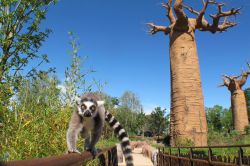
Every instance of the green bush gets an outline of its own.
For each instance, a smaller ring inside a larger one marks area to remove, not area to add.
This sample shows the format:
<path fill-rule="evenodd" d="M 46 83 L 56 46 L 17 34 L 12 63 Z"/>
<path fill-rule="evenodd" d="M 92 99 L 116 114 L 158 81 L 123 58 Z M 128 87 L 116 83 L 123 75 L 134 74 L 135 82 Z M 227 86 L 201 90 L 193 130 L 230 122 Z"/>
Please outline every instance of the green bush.
<path fill-rule="evenodd" d="M 247 125 L 245 128 L 245 130 L 246 134 L 250 134 L 250 125 Z"/>
<path fill-rule="evenodd" d="M 191 141 L 193 140 L 186 138 L 178 138 L 175 143 L 176 143 L 176 147 L 181 147 L 186 146 L 184 147 L 189 146 L 194 146 L 194 142 Z"/>
<path fill-rule="evenodd" d="M 4 120 L 3 127 L 0 131 L 0 135 L 1 150 L 0 155 L 3 159 L 7 160 L 22 159 L 20 160 L 27 159 L 36 158 L 54 155 L 64 153 L 66 152 L 66 132 L 70 115 L 72 110 L 66 109 L 58 111 L 48 110 L 35 110 L 34 112 L 23 110 L 16 110 L 10 111 L 5 112 L 4 116 Z"/>

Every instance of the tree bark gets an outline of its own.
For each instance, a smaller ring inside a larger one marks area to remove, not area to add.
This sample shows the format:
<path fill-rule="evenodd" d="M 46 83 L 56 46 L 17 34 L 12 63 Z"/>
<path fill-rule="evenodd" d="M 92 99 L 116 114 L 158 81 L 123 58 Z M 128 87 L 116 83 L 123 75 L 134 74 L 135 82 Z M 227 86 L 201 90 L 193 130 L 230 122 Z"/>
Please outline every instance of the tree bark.
<path fill-rule="evenodd" d="M 226 86 L 231 93 L 231 105 L 233 118 L 233 122 L 234 130 L 241 132 L 239 133 L 244 133 L 245 127 L 249 124 L 248 120 L 248 116 L 246 99 L 244 91 L 243 92 L 242 88 L 246 82 L 249 74 L 250 74 L 250 64 L 248 63 L 249 70 L 247 71 L 243 71 L 241 75 L 237 76 L 232 76 L 224 75 L 223 81 L 224 81 L 222 85 L 220 86 Z"/>
<path fill-rule="evenodd" d="M 173 30 L 170 34 L 170 57 L 171 79 L 171 121 L 170 125 L 171 145 L 175 146 L 178 141 L 181 141 L 181 139 L 189 139 L 197 146 L 207 146 L 207 124 L 205 112 L 204 108 L 204 104 L 201 84 L 200 77 L 200 70 L 196 45 L 194 34 L 194 27 L 191 27 L 192 23 L 190 22 L 189 30 L 186 32 L 182 32 Z"/>
<path fill-rule="evenodd" d="M 150 30 L 149 32 L 153 35 L 159 32 L 162 32 L 166 35 L 170 35 L 170 57 L 171 79 L 171 102 L 170 125 L 171 146 L 175 146 L 178 142 L 189 138 L 196 146 L 207 146 L 207 124 L 200 78 L 200 73 L 198 57 L 194 33 L 196 29 L 202 31 L 209 31 L 213 33 L 219 32 L 223 32 L 236 25 L 236 23 L 228 21 L 226 17 L 238 15 L 241 8 L 233 8 L 228 11 L 223 11 L 222 8 L 224 4 L 219 3 L 214 0 L 204 0 L 202 11 L 197 11 L 190 7 L 183 4 L 183 0 L 175 0 L 174 7 L 175 16 L 173 13 L 172 6 L 172 0 L 168 0 L 168 3 L 162 5 L 166 8 L 166 15 L 169 19 L 170 25 L 166 26 L 155 25 L 154 23 L 148 23 Z M 207 21 L 205 17 L 205 13 L 208 5 L 218 5 L 218 12 L 214 15 L 209 15 L 212 19 L 212 24 Z M 196 15 L 196 19 L 188 18 L 183 9 L 184 8 Z M 223 24 L 220 22 L 220 18 L 224 18 Z"/>
<path fill-rule="evenodd" d="M 237 90 L 232 93 L 231 94 L 231 103 L 233 118 L 234 129 L 239 132 L 244 133 L 244 130 L 245 128 L 248 124 L 248 119 L 247 108 L 245 95 L 243 90 L 239 89 L 240 90 Z"/>

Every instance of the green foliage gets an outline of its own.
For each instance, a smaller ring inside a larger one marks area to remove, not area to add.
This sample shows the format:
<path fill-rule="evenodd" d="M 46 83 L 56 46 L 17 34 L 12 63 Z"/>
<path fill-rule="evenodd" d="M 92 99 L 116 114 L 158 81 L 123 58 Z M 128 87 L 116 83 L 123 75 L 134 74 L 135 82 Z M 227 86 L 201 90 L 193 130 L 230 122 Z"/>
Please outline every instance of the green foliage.
<path fill-rule="evenodd" d="M 227 109 L 224 109 L 222 106 L 216 105 L 214 107 L 210 108 L 206 108 L 206 113 L 208 125 L 209 130 L 214 131 L 221 131 L 230 132 L 231 129 L 232 131 L 233 125 L 232 114 L 231 110 Z"/>
<path fill-rule="evenodd" d="M 0 156 L 8 156 L 8 158 L 3 158 L 7 160 L 22 159 L 28 159 L 41 157 L 50 156 L 63 153 L 66 151 L 66 146 L 65 133 L 67 129 L 69 119 L 71 110 L 58 111 L 54 111 L 49 109 L 43 110 L 42 108 L 38 109 L 36 108 L 34 111 L 30 111 L 22 109 L 16 109 L 12 111 L 5 112 L 4 117 L 5 120 L 3 125 L 5 126 L 0 130 L 1 136 L 0 135 L 1 144 L 1 149 Z M 32 106 L 35 107 L 35 105 Z"/>
<path fill-rule="evenodd" d="M 137 133 L 136 118 L 137 113 L 135 112 L 133 112 L 127 108 L 123 107 L 120 107 L 116 109 L 115 114 L 115 115 L 117 119 L 122 125 L 128 133 L 133 134 Z"/>
<path fill-rule="evenodd" d="M 187 146 L 194 146 L 194 142 L 191 140 L 187 138 L 178 138 L 176 141 L 176 145 L 177 147 L 181 147 L 182 145 L 182 147 Z"/>
<path fill-rule="evenodd" d="M 156 107 L 154 111 L 151 114 L 148 120 L 149 122 L 149 129 L 159 136 L 161 134 L 166 130 L 168 126 L 167 127 L 168 122 L 167 121 L 167 117 L 165 116 L 166 112 L 166 109 L 162 109 L 161 107 Z"/>
<path fill-rule="evenodd" d="M 2 120 L 3 126 L 0 130 L 0 145 L 1 149 L 0 156 L 6 160 L 15 159 L 24 159 L 37 157 L 41 157 L 51 154 L 61 152 L 63 147 L 65 150 L 64 144 L 58 142 L 63 141 L 61 137 L 65 135 L 69 115 L 69 111 L 61 111 L 60 102 L 58 99 L 59 91 L 57 88 L 58 82 L 56 78 L 45 73 L 40 73 L 37 78 L 32 78 L 22 81 L 19 93 L 15 95 L 8 107 L 2 115 L 3 121 Z M 58 134 L 51 134 L 56 133 Z"/>
<path fill-rule="evenodd" d="M 144 129 L 146 121 L 146 116 L 144 112 L 143 111 L 142 109 L 138 114 L 137 112 L 136 119 L 136 125 L 139 133 L 143 133 L 144 131 Z"/>
<path fill-rule="evenodd" d="M 208 134 L 208 145 L 234 145 L 245 144 L 249 144 L 250 142 L 250 135 L 243 135 L 238 132 L 234 130 L 229 133 L 225 132 L 209 131 Z"/>
<path fill-rule="evenodd" d="M 232 112 L 231 108 L 229 109 L 223 109 L 222 113 L 221 114 L 221 119 L 222 127 L 224 132 L 230 132 L 233 128 L 233 121 Z"/>
<path fill-rule="evenodd" d="M 113 112 L 116 117 L 125 129 L 126 131 L 132 135 L 134 135 L 143 130 L 145 122 L 145 114 L 142 109 L 142 106 L 140 102 L 139 98 L 134 92 L 130 91 L 125 91 L 121 97 L 118 99 L 113 97 L 111 101 L 118 107 Z"/>
<path fill-rule="evenodd" d="M 9 101 L 12 95 L 13 95 L 13 91 L 11 87 L 8 83 L 3 83 L 1 84 L 0 82 L 0 110 L 7 109 L 5 108 L 9 105 Z"/>
<path fill-rule="evenodd" d="M 207 114 L 207 119 L 209 126 L 209 128 L 212 128 L 214 130 L 221 130 L 222 128 L 221 117 L 222 107 L 217 105 L 212 108 L 209 108 L 206 110 Z"/>
<path fill-rule="evenodd" d="M 65 77 L 66 77 L 64 85 L 66 90 L 65 97 L 66 105 L 73 107 L 75 103 L 75 96 L 77 96 L 79 92 L 81 93 L 92 90 L 91 89 L 91 86 L 87 86 L 86 79 L 86 75 L 93 71 L 94 70 L 87 71 L 89 72 L 83 72 L 81 69 L 84 67 L 82 66 L 85 61 L 87 57 L 84 57 L 84 59 L 80 58 L 82 57 L 78 55 L 79 48 L 79 44 L 77 39 L 72 32 L 69 32 L 70 42 L 70 43 L 72 47 L 72 51 L 70 52 L 71 58 L 71 62 L 70 67 L 67 67 L 65 71 Z"/>
<path fill-rule="evenodd" d="M 246 134 L 249 134 L 250 136 L 250 124 L 246 126 L 245 129 Z"/>
<path fill-rule="evenodd" d="M 38 158 L 63 154 L 67 151 L 66 140 L 66 133 L 68 126 L 69 119 L 72 113 L 72 108 L 68 107 L 61 107 L 61 102 L 59 98 L 58 81 L 55 77 L 44 73 L 40 73 L 37 78 L 31 78 L 23 81 L 21 85 L 20 91 L 11 101 L 9 107 L 6 107 L 4 114 L 2 114 L 2 122 L 0 126 L 0 158 L 4 160 L 25 159 Z M 113 146 L 118 140 L 114 138 L 110 139 L 103 136 L 101 141 L 96 146 L 100 148 Z M 83 141 L 78 141 L 78 149 L 83 151 Z M 88 165 L 98 165 L 98 160 L 90 161 Z"/>
<path fill-rule="evenodd" d="M 39 109 L 40 107 L 45 109 L 48 108 L 54 110 L 56 110 L 61 107 L 60 94 L 60 90 L 58 87 L 59 81 L 56 77 L 52 75 L 52 76 L 46 73 L 42 72 L 40 72 L 36 78 L 32 78 L 23 80 L 20 86 L 20 90 L 17 94 L 17 99 L 18 103 L 17 107 L 21 108 L 32 109 Z M 29 105 L 37 106 L 34 108 L 30 107 Z"/>
<path fill-rule="evenodd" d="M 12 83 L 15 88 L 19 88 L 17 83 L 20 77 L 21 72 L 23 68 L 27 66 L 31 60 L 36 59 L 41 59 L 37 66 L 44 62 L 48 62 L 47 55 L 39 55 L 38 51 L 44 41 L 52 30 L 46 29 L 44 31 L 40 30 L 40 22 L 46 18 L 47 9 L 51 4 L 57 2 L 54 0 L 47 0 L 43 1 L 31 0 L 1 0 L 0 3 L 1 8 L 0 13 L 0 73 L 0 85 L 4 82 Z M 27 76 L 33 76 L 37 69 L 35 66 L 34 68 L 25 75 Z"/>

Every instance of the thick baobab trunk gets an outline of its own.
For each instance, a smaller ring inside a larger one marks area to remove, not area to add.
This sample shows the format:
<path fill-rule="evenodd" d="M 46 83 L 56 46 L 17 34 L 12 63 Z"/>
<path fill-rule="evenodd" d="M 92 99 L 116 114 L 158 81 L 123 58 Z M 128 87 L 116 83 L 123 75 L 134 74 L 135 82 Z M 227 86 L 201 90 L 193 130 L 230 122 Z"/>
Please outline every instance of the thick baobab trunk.
<path fill-rule="evenodd" d="M 231 103 L 233 118 L 234 129 L 242 133 L 247 125 L 248 125 L 248 119 L 247 108 L 246 104 L 245 95 L 243 90 L 240 89 L 235 91 L 231 94 Z"/>
<path fill-rule="evenodd" d="M 189 139 L 193 142 L 198 146 L 207 146 L 207 125 L 205 113 L 204 106 L 201 83 L 200 78 L 200 73 L 199 64 L 196 45 L 194 37 L 194 32 L 186 33 L 174 31 L 170 36 L 170 56 L 171 78 L 171 145 L 175 145 L 178 141 L 185 141 L 185 139 Z"/>
<path fill-rule="evenodd" d="M 202 92 L 200 77 L 200 72 L 197 52 L 194 34 L 195 30 L 206 31 L 213 33 L 226 31 L 227 29 L 236 25 L 236 23 L 228 21 L 227 17 L 239 14 L 239 9 L 234 8 L 229 11 L 223 11 L 222 8 L 225 4 L 218 3 L 214 0 L 204 0 L 202 9 L 198 11 L 191 7 L 183 5 L 183 0 L 168 0 L 168 3 L 162 4 L 166 11 L 166 15 L 169 20 L 170 24 L 169 26 L 156 25 L 153 23 L 147 23 L 150 27 L 150 33 L 153 34 L 160 32 L 170 36 L 170 55 L 171 77 L 171 111 L 170 124 L 171 146 L 175 145 L 180 141 L 184 141 L 187 139 L 191 140 L 196 146 L 203 146 L 207 145 L 207 125 Z M 210 15 L 213 21 L 209 23 L 205 16 L 205 13 L 208 5 L 217 5 L 219 11 L 214 15 Z M 188 18 L 183 8 L 196 15 L 196 18 Z M 224 18 L 223 22 L 219 21 Z"/>
<path fill-rule="evenodd" d="M 249 124 L 248 119 L 247 107 L 245 94 L 241 87 L 246 83 L 249 73 L 250 75 L 250 65 L 248 62 L 249 70 L 244 72 L 239 76 L 230 76 L 224 75 L 224 81 L 222 85 L 220 86 L 226 86 L 231 93 L 231 105 L 233 118 L 233 122 L 234 128 L 235 130 L 241 132 L 239 133 L 244 133 L 244 131 L 245 127 Z"/>

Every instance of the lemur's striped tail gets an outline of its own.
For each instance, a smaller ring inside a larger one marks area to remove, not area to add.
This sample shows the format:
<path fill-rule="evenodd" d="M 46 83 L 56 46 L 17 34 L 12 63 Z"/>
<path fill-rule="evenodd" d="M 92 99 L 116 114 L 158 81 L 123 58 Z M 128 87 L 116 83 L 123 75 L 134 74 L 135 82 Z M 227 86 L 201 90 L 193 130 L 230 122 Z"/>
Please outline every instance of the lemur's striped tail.
<path fill-rule="evenodd" d="M 126 132 L 121 125 L 115 118 L 114 116 L 107 111 L 105 113 L 105 120 L 108 122 L 109 126 L 113 128 L 114 132 L 118 137 L 118 138 L 121 142 L 121 145 L 123 153 L 125 158 L 126 164 L 128 166 L 134 166 L 133 162 L 132 151 L 129 140 L 128 136 Z"/>

